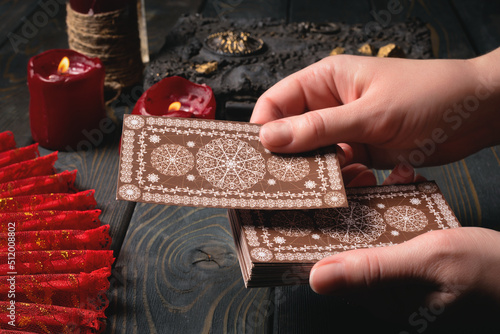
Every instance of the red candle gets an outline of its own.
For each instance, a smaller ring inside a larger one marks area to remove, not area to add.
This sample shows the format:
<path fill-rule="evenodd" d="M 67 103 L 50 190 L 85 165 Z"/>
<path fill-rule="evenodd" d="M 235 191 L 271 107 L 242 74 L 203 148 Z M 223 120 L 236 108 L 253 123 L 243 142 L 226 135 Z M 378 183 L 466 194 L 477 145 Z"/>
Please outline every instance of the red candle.
<path fill-rule="evenodd" d="M 123 8 L 127 5 L 133 3 L 134 0 L 69 0 L 72 9 L 80 13 L 92 15 L 93 14 L 109 12 Z"/>
<path fill-rule="evenodd" d="M 33 139 L 46 149 L 63 150 L 79 149 L 78 144 L 87 139 L 91 132 L 98 128 L 101 122 L 106 116 L 104 104 L 103 88 L 105 72 L 101 62 L 98 58 L 89 58 L 73 50 L 55 49 L 44 52 L 31 58 L 28 65 L 28 82 L 30 94 L 30 119 L 31 131 Z"/>
<path fill-rule="evenodd" d="M 174 76 L 165 78 L 148 89 L 140 98 L 133 109 L 132 114 L 175 117 L 215 119 L 216 104 L 214 95 L 210 87 L 204 84 L 200 85 L 178 76 Z"/>

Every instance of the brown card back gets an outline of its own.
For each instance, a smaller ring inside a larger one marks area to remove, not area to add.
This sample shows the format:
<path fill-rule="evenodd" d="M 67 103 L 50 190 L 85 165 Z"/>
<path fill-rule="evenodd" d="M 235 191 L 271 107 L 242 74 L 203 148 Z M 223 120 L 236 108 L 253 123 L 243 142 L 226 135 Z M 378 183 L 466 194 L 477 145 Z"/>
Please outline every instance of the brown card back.
<path fill-rule="evenodd" d="M 211 120 L 129 115 L 124 116 L 117 199 L 173 205 L 257 209 L 306 209 L 348 206 L 335 148 L 331 148 L 297 155 L 276 155 L 264 148 L 259 139 L 260 125 L 247 123 Z"/>

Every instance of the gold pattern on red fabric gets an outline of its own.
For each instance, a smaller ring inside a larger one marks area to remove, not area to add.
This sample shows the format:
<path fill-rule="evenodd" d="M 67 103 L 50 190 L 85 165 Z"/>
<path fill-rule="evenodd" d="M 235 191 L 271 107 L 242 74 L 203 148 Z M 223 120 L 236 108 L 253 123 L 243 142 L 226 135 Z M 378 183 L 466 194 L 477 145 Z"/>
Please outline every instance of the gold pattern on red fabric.
<path fill-rule="evenodd" d="M 105 311 L 109 303 L 106 294 L 110 285 L 111 267 L 114 260 L 110 245 L 109 225 L 102 225 L 99 217 L 101 210 L 96 209 L 97 204 L 92 190 L 79 191 L 75 188 L 76 170 L 56 172 L 54 165 L 57 159 L 57 152 L 39 157 L 38 144 L 17 148 L 12 132 L 0 132 L 0 332 L 8 334 L 59 333 L 102 333 L 105 328 Z"/>

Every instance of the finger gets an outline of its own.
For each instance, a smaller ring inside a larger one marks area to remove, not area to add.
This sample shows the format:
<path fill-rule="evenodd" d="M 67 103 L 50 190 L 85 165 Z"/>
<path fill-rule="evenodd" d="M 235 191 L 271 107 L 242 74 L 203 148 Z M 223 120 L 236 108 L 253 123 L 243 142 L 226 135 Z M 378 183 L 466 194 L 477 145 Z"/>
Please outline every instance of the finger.
<path fill-rule="evenodd" d="M 369 141 L 367 137 L 368 131 L 373 128 L 370 119 L 365 116 L 361 117 L 362 116 L 358 113 L 366 108 L 360 102 L 362 98 L 351 103 L 336 107 L 311 111 L 298 116 L 293 116 L 281 119 L 264 124 L 260 131 L 260 140 L 265 147 L 273 152 L 284 153 L 294 153 L 307 151 L 339 143 L 354 142 L 362 143 Z"/>
<path fill-rule="evenodd" d="M 271 121 L 290 116 L 298 115 L 310 110 L 314 110 L 337 106 L 341 104 L 334 78 L 335 74 L 335 63 L 329 59 L 325 59 L 291 75 L 277 83 L 262 95 L 258 100 L 254 109 L 250 122 L 254 123 L 263 124 Z"/>
<path fill-rule="evenodd" d="M 338 152 L 340 166 L 343 167 L 352 164 L 353 161 L 354 151 L 350 144 L 343 143 L 338 143 L 337 146 L 340 149 L 337 149 L 337 154 Z"/>
<path fill-rule="evenodd" d="M 415 182 L 415 172 L 412 166 L 404 163 L 400 163 L 394 168 L 389 176 L 384 180 L 383 185 L 401 184 L 405 184 Z"/>
<path fill-rule="evenodd" d="M 397 280 L 420 279 L 428 279 L 426 268 L 430 267 L 429 262 L 432 247 L 426 246 L 426 239 L 419 236 L 407 242 L 395 246 L 347 251 L 324 259 L 315 264 L 310 274 L 309 284 L 314 291 L 321 294 L 327 294 L 342 293 L 375 286 L 385 282 L 389 282 Z"/>
<path fill-rule="evenodd" d="M 419 174 L 418 173 L 415 177 L 414 183 L 415 182 L 423 182 L 428 181 L 426 180 L 428 179 L 423 176 Z"/>
<path fill-rule="evenodd" d="M 357 176 L 350 182 L 345 186 L 348 187 L 362 187 L 373 186 L 377 185 L 377 181 L 375 176 L 373 172 L 370 170 L 366 170 Z"/>
<path fill-rule="evenodd" d="M 371 170 L 367 167 L 361 164 L 355 163 L 357 164 L 352 164 L 342 168 L 342 175 L 344 183 L 346 187 L 350 187 L 371 186 L 376 185 L 377 182 L 375 176 Z"/>

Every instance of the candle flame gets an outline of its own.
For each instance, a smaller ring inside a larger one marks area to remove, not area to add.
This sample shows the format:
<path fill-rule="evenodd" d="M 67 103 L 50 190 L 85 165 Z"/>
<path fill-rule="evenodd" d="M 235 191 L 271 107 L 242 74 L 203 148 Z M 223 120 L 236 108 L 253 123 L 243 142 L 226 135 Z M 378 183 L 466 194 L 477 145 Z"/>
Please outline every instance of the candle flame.
<path fill-rule="evenodd" d="M 69 58 L 67 57 L 63 57 L 59 65 L 57 70 L 58 74 L 64 74 L 68 72 L 69 68 L 69 63 L 70 65 Z"/>
<path fill-rule="evenodd" d="M 177 101 L 172 103 L 169 106 L 168 111 L 176 111 L 180 110 L 181 106 L 181 103 Z"/>

